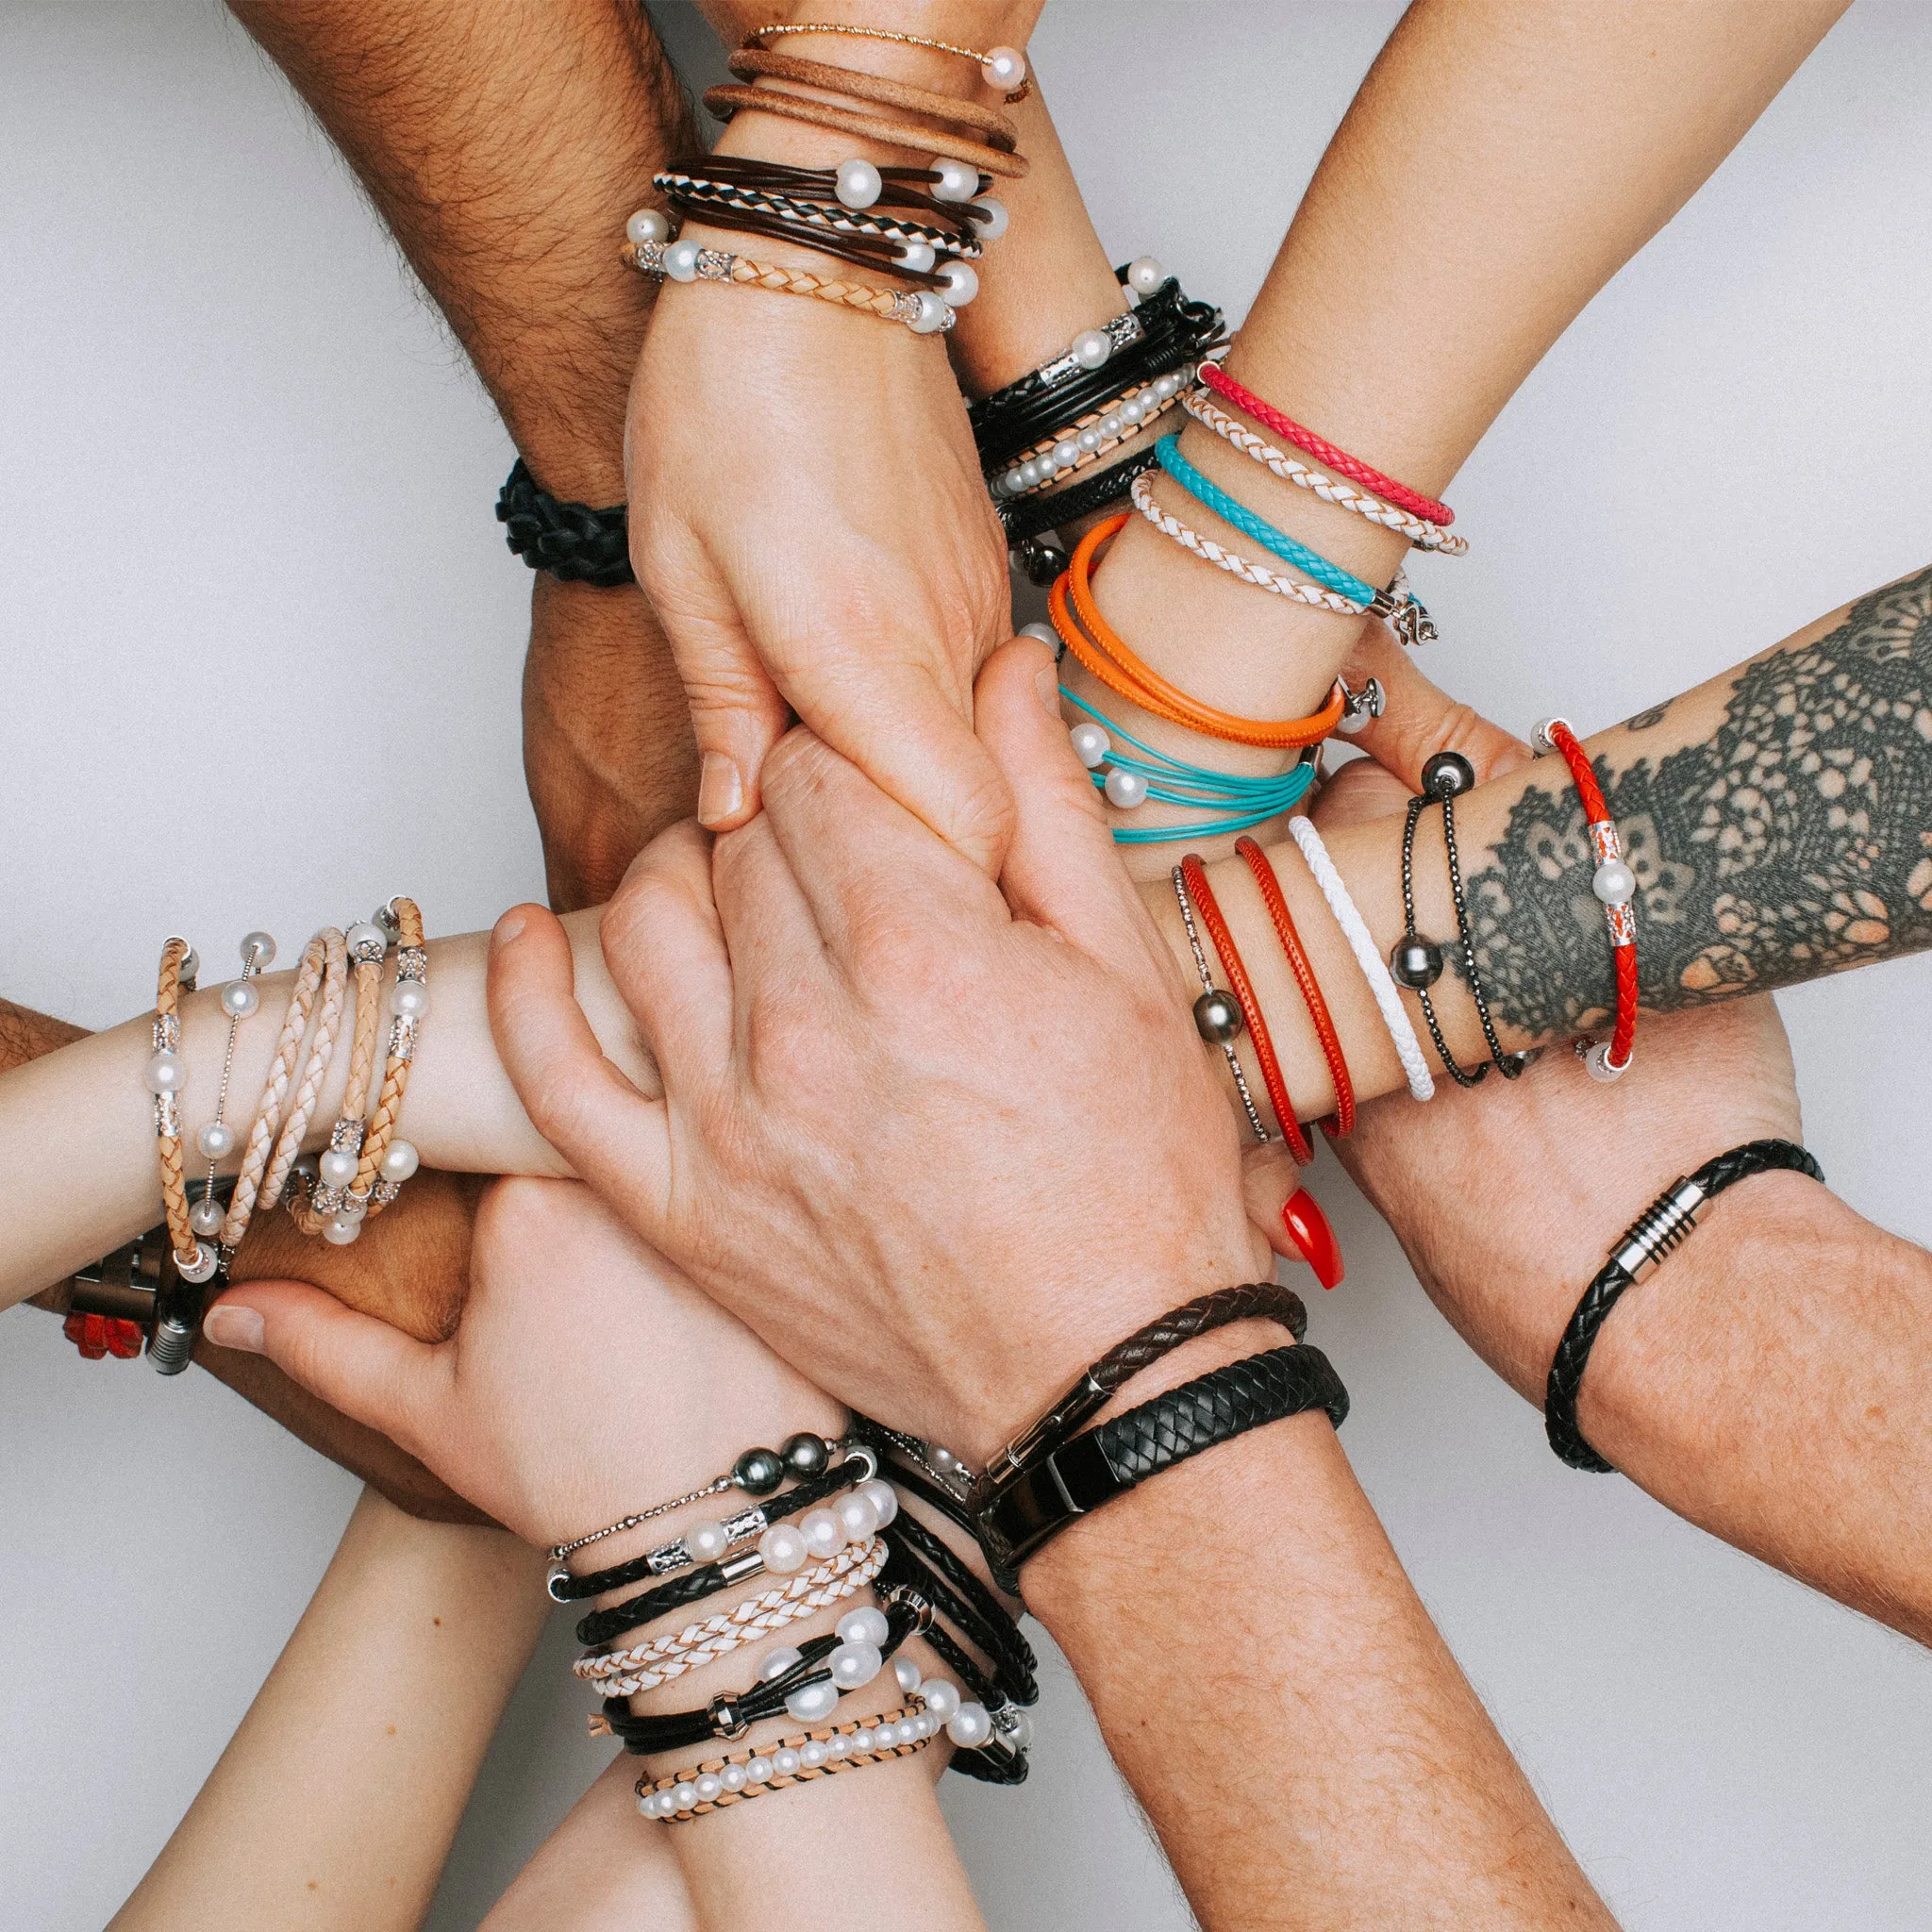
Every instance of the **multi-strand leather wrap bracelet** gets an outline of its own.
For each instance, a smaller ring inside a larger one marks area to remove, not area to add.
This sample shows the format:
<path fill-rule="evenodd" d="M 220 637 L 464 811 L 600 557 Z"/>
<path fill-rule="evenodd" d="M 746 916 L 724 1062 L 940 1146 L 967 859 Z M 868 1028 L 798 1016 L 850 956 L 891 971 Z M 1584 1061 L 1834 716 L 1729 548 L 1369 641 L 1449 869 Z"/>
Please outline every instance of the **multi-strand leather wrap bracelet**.
<path fill-rule="evenodd" d="M 998 1455 L 974 1483 L 969 1506 L 983 1550 L 1000 1588 L 1017 1592 L 1021 1565 L 1070 1524 L 1176 1463 L 1257 1427 L 1320 1407 L 1338 1427 L 1348 1412 L 1347 1393 L 1321 1351 L 1299 1341 L 1307 1312 L 1293 1292 L 1271 1283 L 1234 1288 L 1199 1298 L 1145 1326 L 1096 1361 L 1041 1418 Z M 1277 1321 L 1297 1338 L 1297 1345 L 1247 1357 L 1174 1389 L 1084 1433 L 1076 1433 L 1134 1374 L 1195 1336 L 1233 1322 L 1257 1317 Z"/>
<path fill-rule="evenodd" d="M 1625 1291 L 1650 1275 L 1694 1230 L 1699 1213 L 1712 1199 L 1739 1182 L 1774 1171 L 1796 1172 L 1821 1183 L 1825 1178 L 1816 1158 L 1799 1144 L 1771 1137 L 1735 1146 L 1666 1188 L 1622 1235 L 1578 1303 L 1557 1347 L 1548 1377 L 1545 1401 L 1546 1433 L 1554 1453 L 1570 1467 L 1593 1473 L 1610 1473 L 1613 1467 L 1583 1437 L 1576 1418 L 1583 1375 L 1600 1328 Z"/>

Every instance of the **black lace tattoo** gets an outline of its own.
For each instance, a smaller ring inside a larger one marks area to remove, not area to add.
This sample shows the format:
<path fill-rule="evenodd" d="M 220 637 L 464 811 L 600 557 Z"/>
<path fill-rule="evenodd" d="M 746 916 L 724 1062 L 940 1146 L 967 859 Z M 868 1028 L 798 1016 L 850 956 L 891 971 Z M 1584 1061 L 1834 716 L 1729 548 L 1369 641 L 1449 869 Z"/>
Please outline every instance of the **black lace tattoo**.
<path fill-rule="evenodd" d="M 1714 738 L 1615 772 L 1603 758 L 1594 765 L 1638 882 L 1640 990 L 1644 1005 L 1663 1009 L 1774 987 L 1932 946 L 1932 568 L 1857 602 L 1836 630 L 1811 643 L 1777 650 L 1742 670 Z M 1603 1023 L 1615 1005 L 1612 963 L 1578 796 L 1566 778 L 1558 790 L 1529 789 L 1517 803 L 1489 867 L 1468 880 L 1478 969 L 1497 1016 L 1534 1035 L 1573 1033 Z M 1629 722 L 1640 732 L 1655 721 L 1648 711 Z"/>

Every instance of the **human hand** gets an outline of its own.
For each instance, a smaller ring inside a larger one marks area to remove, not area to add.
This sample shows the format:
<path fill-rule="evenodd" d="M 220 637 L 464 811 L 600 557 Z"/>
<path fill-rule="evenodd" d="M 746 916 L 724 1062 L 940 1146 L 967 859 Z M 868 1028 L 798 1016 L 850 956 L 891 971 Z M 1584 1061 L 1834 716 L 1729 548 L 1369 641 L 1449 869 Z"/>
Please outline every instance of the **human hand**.
<path fill-rule="evenodd" d="M 763 815 L 715 843 L 679 827 L 642 855 L 604 918 L 606 958 L 658 1062 L 666 1097 L 643 1098 L 602 1055 L 573 999 L 569 944 L 554 917 L 517 908 L 499 924 L 491 958 L 491 1016 L 498 1047 L 536 1124 L 641 1230 L 813 1379 L 880 1420 L 982 1457 L 1122 1335 L 1203 1291 L 1254 1278 L 1260 1248 L 1240 1208 L 1238 1132 L 1202 1050 L 1180 970 L 1120 865 L 1087 774 L 1069 748 L 1047 650 L 1022 638 L 988 663 L 975 696 L 980 733 L 1018 805 L 999 888 L 808 732 L 791 733 L 768 763 Z"/>
<path fill-rule="evenodd" d="M 210 1310 L 204 1328 L 210 1342 L 262 1352 L 300 1385 L 391 1439 L 512 1531 L 541 1544 L 567 1539 L 724 1470 L 752 1441 L 807 1430 L 836 1437 L 844 1421 L 837 1407 L 631 1234 L 580 1183 L 509 1179 L 491 1186 L 477 1213 L 468 1298 L 447 1341 L 425 1344 L 302 1283 L 254 1281 L 230 1291 Z"/>

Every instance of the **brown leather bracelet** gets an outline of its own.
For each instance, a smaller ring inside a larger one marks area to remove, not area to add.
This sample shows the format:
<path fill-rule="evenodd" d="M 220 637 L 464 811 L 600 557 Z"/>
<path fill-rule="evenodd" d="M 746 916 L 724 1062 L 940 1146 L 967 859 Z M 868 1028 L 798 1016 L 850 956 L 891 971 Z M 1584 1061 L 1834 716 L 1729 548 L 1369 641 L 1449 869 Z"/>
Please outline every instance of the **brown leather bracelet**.
<path fill-rule="evenodd" d="M 938 271 L 918 272 L 898 262 L 896 244 L 885 238 L 841 235 L 821 226 L 771 212 L 723 202 L 700 201 L 673 194 L 673 208 L 684 220 L 706 226 L 744 233 L 791 243 L 852 265 L 875 270 L 923 288 L 942 289 L 945 281 Z"/>
<path fill-rule="evenodd" d="M 1011 119 L 997 110 L 898 81 L 795 56 L 747 46 L 735 49 L 728 59 L 729 71 L 741 80 L 763 76 L 818 88 L 829 92 L 969 127 L 985 136 L 989 144 L 1010 154 L 1017 146 L 1017 130 Z"/>
<path fill-rule="evenodd" d="M 976 142 L 957 138 L 938 139 L 931 129 L 844 109 L 773 88 L 742 86 L 716 86 L 705 92 L 703 105 L 719 119 L 728 121 L 741 111 L 762 111 L 918 153 L 940 153 L 977 168 L 982 173 L 1011 179 L 1024 178 L 1030 166 L 1025 158 Z"/>

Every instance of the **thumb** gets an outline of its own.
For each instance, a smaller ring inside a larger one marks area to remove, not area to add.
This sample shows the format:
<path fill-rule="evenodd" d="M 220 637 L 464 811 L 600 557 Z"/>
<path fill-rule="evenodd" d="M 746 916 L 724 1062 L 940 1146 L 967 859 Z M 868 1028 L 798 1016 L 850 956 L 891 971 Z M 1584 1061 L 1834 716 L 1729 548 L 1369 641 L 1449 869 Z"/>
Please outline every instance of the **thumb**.
<path fill-rule="evenodd" d="M 675 657 L 684 686 L 699 757 L 698 820 L 707 829 L 720 833 L 746 824 L 758 812 L 759 776 L 766 755 L 790 727 L 790 708 L 743 635 L 709 630 L 699 640 L 686 635 L 675 641 Z"/>
<path fill-rule="evenodd" d="M 980 673 L 975 691 L 975 723 L 979 737 L 1009 785 L 1014 800 L 1014 827 L 999 882 L 1014 915 L 1054 929 L 1096 955 L 1118 947 L 1130 916 L 1141 913 L 1141 902 L 1120 860 L 1091 775 L 1074 754 L 1061 712 L 1054 650 L 1037 636 L 1022 634 L 994 653 Z"/>
<path fill-rule="evenodd" d="M 378 1319 L 353 1311 L 321 1290 L 298 1282 L 261 1280 L 230 1291 L 210 1307 L 204 1320 L 204 1337 L 218 1346 L 265 1355 L 290 1378 L 350 1418 L 377 1430 L 434 1467 L 421 1444 L 434 1436 L 433 1418 L 447 1382 L 446 1357 L 440 1347 L 421 1342 Z"/>
<path fill-rule="evenodd" d="M 1479 784 L 1530 761 L 1529 747 L 1435 685 L 1417 668 L 1412 658 L 1381 625 L 1365 626 L 1343 675 L 1350 686 L 1358 690 L 1371 675 L 1382 685 L 1387 699 L 1382 716 L 1369 720 L 1351 741 L 1399 781 L 1410 795 L 1423 791 L 1422 768 L 1430 757 L 1441 751 L 1455 751 L 1471 761 Z"/>

